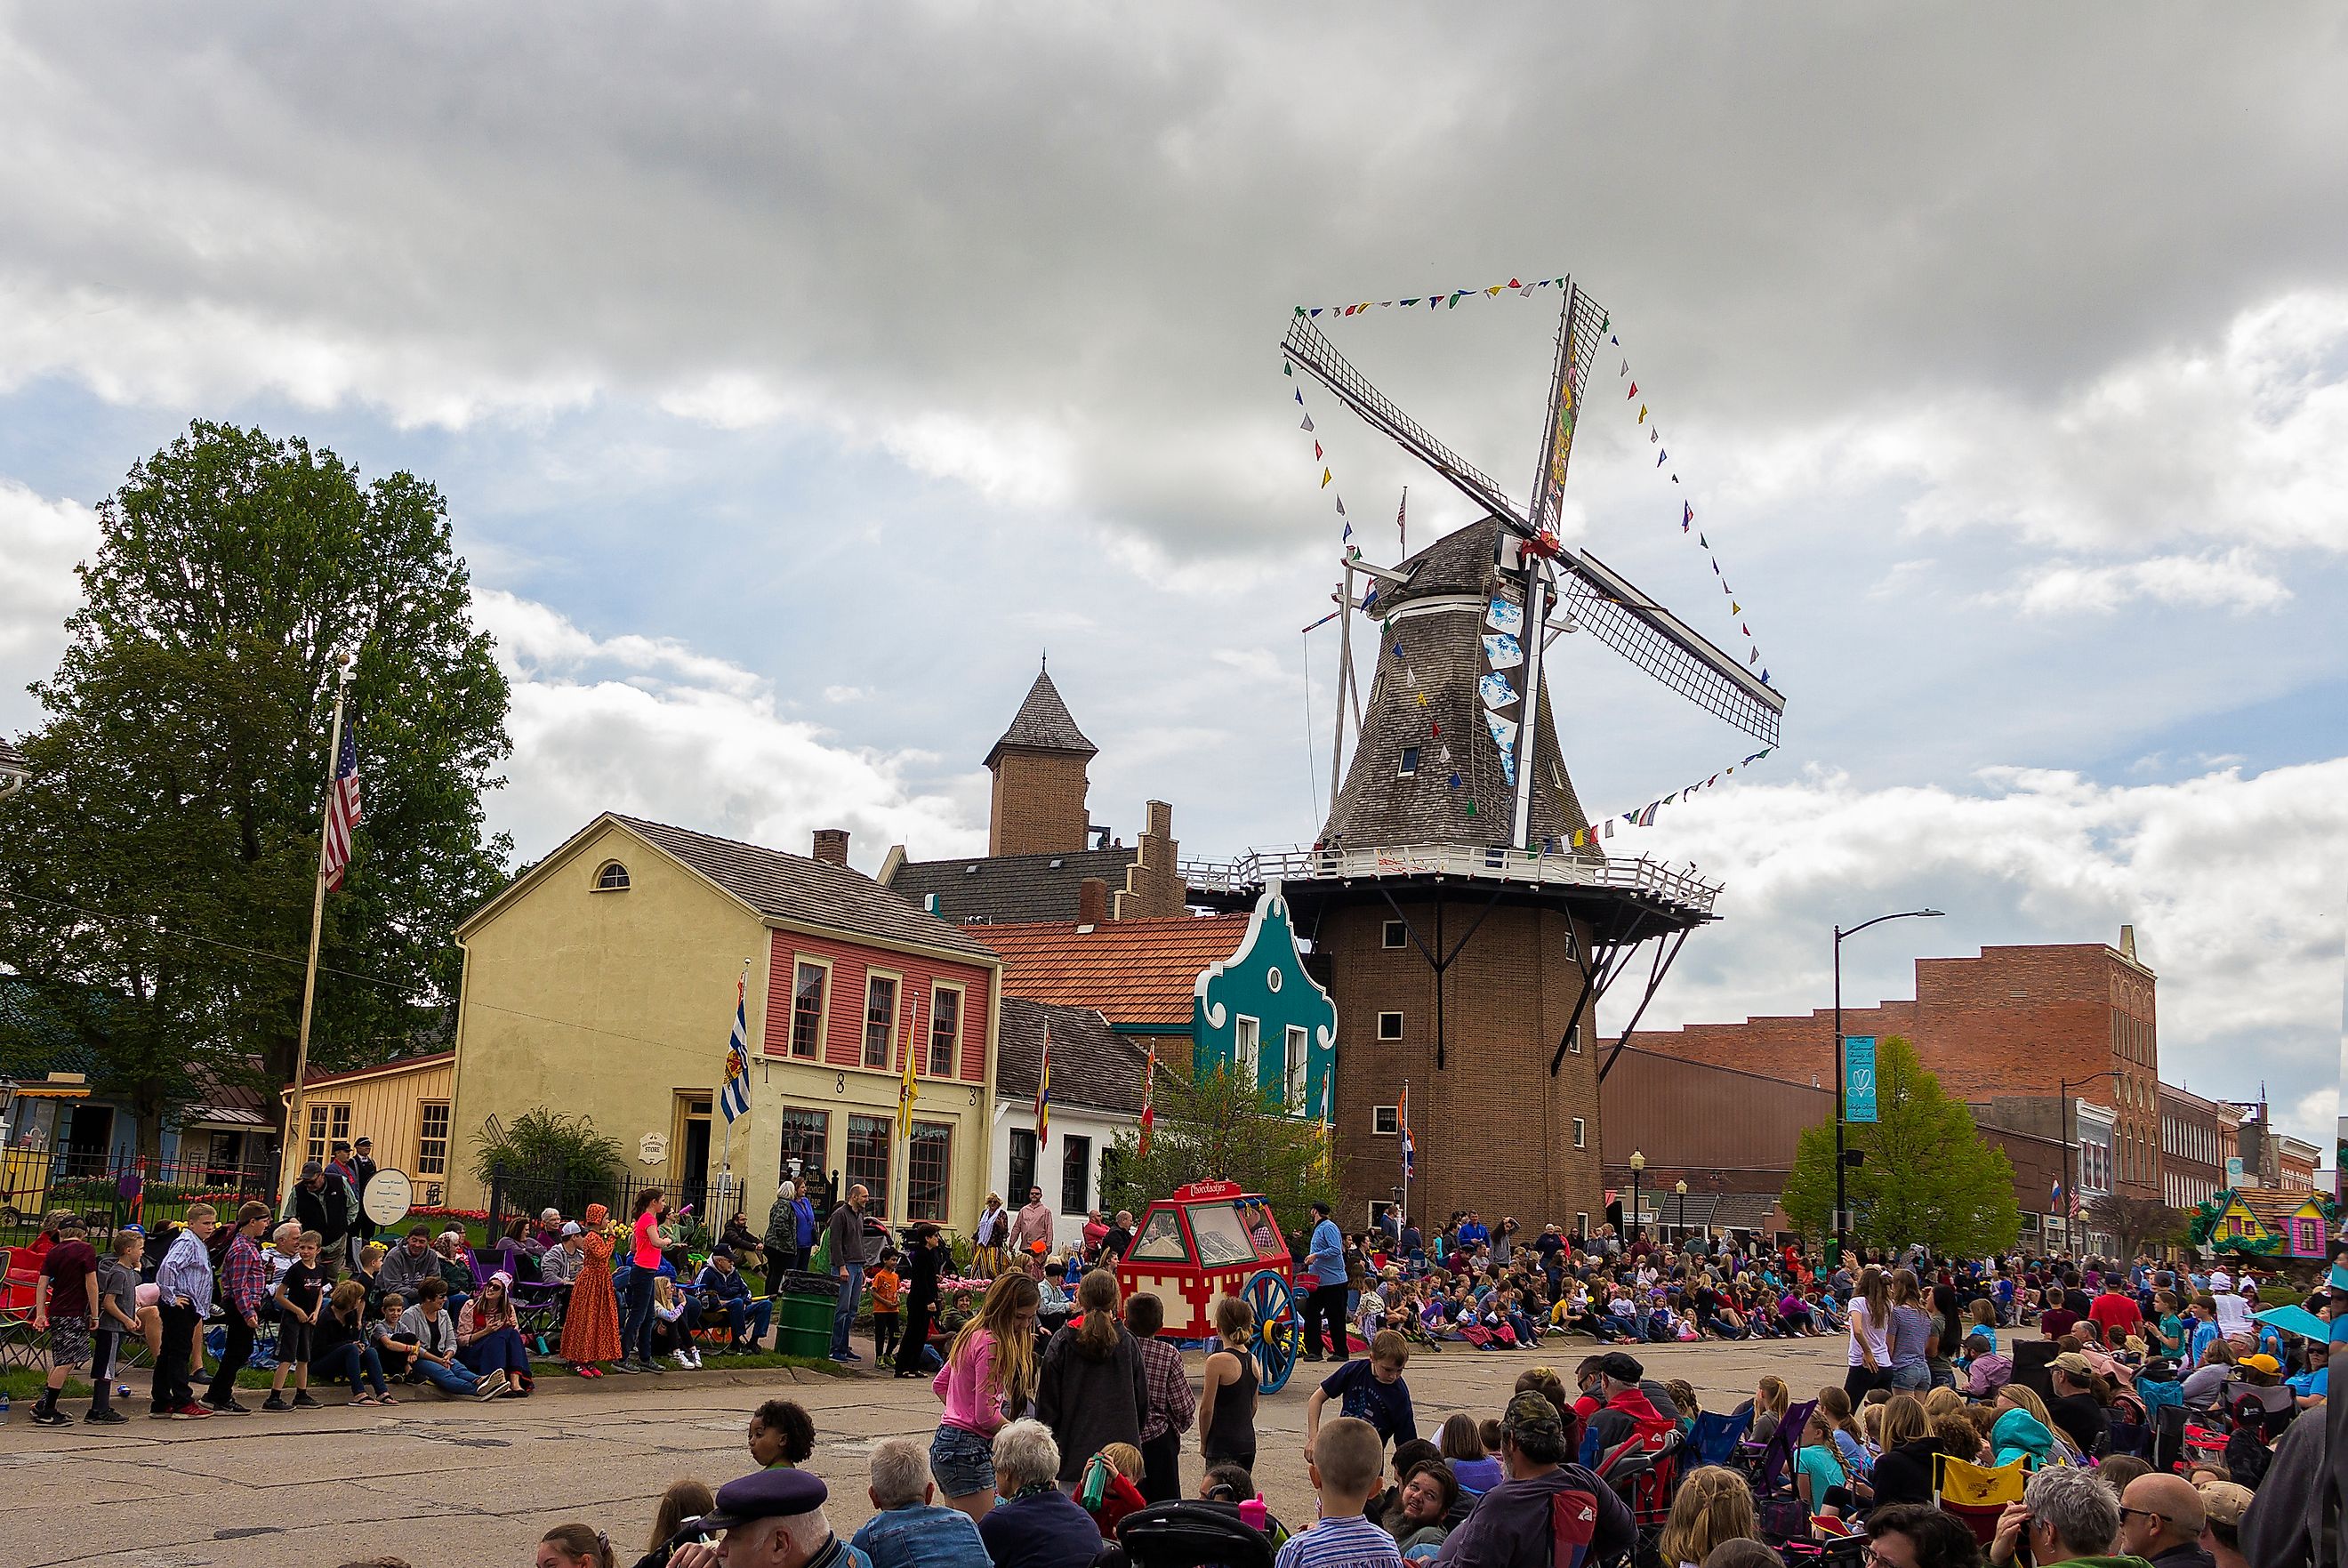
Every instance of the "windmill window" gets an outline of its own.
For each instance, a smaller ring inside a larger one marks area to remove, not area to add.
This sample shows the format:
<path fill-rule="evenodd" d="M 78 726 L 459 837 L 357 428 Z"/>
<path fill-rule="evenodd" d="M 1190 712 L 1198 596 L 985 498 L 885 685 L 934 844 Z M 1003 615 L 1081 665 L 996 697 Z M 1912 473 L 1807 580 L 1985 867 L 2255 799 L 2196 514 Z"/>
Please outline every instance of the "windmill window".
<path fill-rule="evenodd" d="M 1400 1011 L 1380 1012 L 1377 1016 L 1377 1038 L 1384 1040 L 1400 1040 L 1403 1037 L 1403 1015 Z"/>
<path fill-rule="evenodd" d="M 1401 949 L 1407 945 L 1407 929 L 1405 922 L 1398 920 L 1389 920 L 1383 923 L 1383 946 L 1387 949 Z"/>
<path fill-rule="evenodd" d="M 1418 771 L 1421 753 L 1421 748 L 1414 746 L 1403 748 L 1397 777 L 1413 777 Z"/>
<path fill-rule="evenodd" d="M 593 892 L 627 891 L 631 884 L 629 872 L 623 863 L 613 861 L 604 863 L 598 872 Z"/>
<path fill-rule="evenodd" d="M 1374 1134 L 1379 1136 L 1395 1136 L 1398 1131 L 1398 1107 L 1392 1105 L 1374 1106 Z"/>
<path fill-rule="evenodd" d="M 1570 1028 L 1566 1037 L 1567 1048 L 1570 1053 L 1579 1054 L 1582 1051 L 1581 1026 L 1577 1023 Z"/>
<path fill-rule="evenodd" d="M 1560 762 L 1556 759 L 1550 759 L 1549 766 L 1549 771 L 1553 788 L 1562 794 L 1566 787 Z"/>
<path fill-rule="evenodd" d="M 1584 1118 L 1572 1118 L 1571 1125 L 1573 1148 L 1579 1150 L 1586 1148 L 1586 1122 Z"/>

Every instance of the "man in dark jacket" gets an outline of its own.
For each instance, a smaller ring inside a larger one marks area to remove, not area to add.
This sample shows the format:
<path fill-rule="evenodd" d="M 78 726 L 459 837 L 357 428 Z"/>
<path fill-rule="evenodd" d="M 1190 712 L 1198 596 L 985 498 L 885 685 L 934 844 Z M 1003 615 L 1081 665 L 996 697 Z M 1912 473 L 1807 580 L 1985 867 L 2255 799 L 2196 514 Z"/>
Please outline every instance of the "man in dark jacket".
<path fill-rule="evenodd" d="M 332 1278 L 345 1242 L 350 1232 L 351 1191 L 338 1171 L 328 1172 L 319 1161 L 308 1161 L 303 1168 L 303 1175 L 293 1194 L 293 1217 L 306 1231 L 314 1232 L 321 1237 L 320 1264 Z"/>
<path fill-rule="evenodd" d="M 351 1259 L 355 1266 L 366 1243 L 373 1240 L 377 1233 L 377 1226 L 365 1214 L 364 1202 L 367 1188 L 379 1168 L 373 1157 L 371 1138 L 363 1134 L 355 1140 L 348 1166 L 355 1212 L 352 1224 L 349 1249 Z"/>
<path fill-rule="evenodd" d="M 1499 1455 L 1507 1479 L 1479 1498 L 1471 1512 L 1445 1540 L 1437 1561 L 1439 1568 L 1578 1568 L 1578 1563 L 1558 1560 L 1554 1548 L 1561 1536 L 1579 1550 L 1579 1563 L 1606 1562 L 1632 1549 L 1636 1531 L 1628 1507 L 1612 1489 L 1579 1465 L 1563 1463 L 1566 1430 L 1556 1408 L 1540 1393 L 1528 1391 L 1512 1398 L 1501 1421 Z M 1571 1504 L 1560 1520 L 1553 1502 L 1560 1495 Z"/>
<path fill-rule="evenodd" d="M 847 1363 L 862 1358 L 850 1347 L 850 1337 L 861 1296 L 867 1259 L 863 1209 L 869 1199 L 868 1189 L 860 1183 L 850 1188 L 845 1201 L 829 1216 L 827 1233 L 829 1263 L 839 1284 L 829 1358 Z"/>

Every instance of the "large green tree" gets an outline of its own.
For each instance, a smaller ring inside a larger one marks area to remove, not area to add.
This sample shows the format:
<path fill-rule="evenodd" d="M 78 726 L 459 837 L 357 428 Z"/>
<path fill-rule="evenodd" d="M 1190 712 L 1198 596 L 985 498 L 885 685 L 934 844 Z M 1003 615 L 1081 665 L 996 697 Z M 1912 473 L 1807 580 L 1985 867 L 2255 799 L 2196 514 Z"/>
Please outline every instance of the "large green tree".
<path fill-rule="evenodd" d="M 2003 1152 L 1981 1138 L 1967 1106 L 1948 1097 L 1906 1038 L 1894 1036 L 1882 1040 L 1877 1057 L 1879 1121 L 1847 1126 L 1846 1145 L 1863 1153 L 1863 1162 L 1847 1171 L 1847 1202 L 1856 1212 L 1854 1244 L 1890 1248 L 1921 1243 L 1940 1253 L 1978 1256 L 2010 1247 L 2019 1232 L 2012 1165 Z M 1787 1213 L 1807 1235 L 1831 1235 L 1834 1191 L 1835 1133 L 1830 1119 L 1802 1131 L 1782 1200 Z"/>
<path fill-rule="evenodd" d="M 445 501 L 432 484 L 403 471 L 368 480 L 330 451 L 252 430 L 201 422 L 139 464 L 99 510 L 101 542 L 79 571 L 84 595 L 57 671 L 32 687 L 46 718 L 24 744 L 33 778 L 0 811 L 0 958 L 88 1051 L 98 1091 L 129 1100 L 150 1154 L 165 1115 L 220 1078 L 273 1089 L 292 1078 L 298 1026 L 303 954 L 306 949 L 338 657 L 350 655 L 366 816 L 343 888 L 327 900 L 311 1060 L 323 1067 L 380 1059 L 428 1041 L 460 975 L 448 934 L 456 919 L 501 884 L 510 844 L 484 831 L 481 799 L 506 753 L 507 688 L 488 635 L 471 624 L 469 573 L 452 549 Z"/>
<path fill-rule="evenodd" d="M 1283 1230 L 1303 1228 L 1311 1202 L 1335 1202 L 1339 1183 L 1325 1152 L 1320 1126 L 1279 1109 L 1258 1088 L 1219 1068 L 1195 1082 L 1178 1072 L 1159 1074 L 1156 1080 L 1152 1141 L 1147 1157 L 1139 1154 L 1135 1132 L 1119 1133 L 1102 1191 L 1105 1207 L 1136 1212 L 1183 1184 L 1206 1180 L 1227 1180 L 1266 1198 Z"/>

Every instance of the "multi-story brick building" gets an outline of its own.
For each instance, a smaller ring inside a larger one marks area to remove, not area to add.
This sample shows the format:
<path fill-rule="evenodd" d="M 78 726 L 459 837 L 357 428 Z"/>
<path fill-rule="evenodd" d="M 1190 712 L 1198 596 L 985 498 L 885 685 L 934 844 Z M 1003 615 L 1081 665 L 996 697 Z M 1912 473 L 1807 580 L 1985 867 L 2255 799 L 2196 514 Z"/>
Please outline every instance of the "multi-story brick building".
<path fill-rule="evenodd" d="M 2161 1084 L 2158 1110 L 2163 1152 L 2161 1200 L 2174 1208 L 2192 1209 L 2230 1184 L 2227 1161 L 2239 1157 L 2240 1109 L 2230 1103 L 2208 1099 L 2173 1085 Z"/>
<path fill-rule="evenodd" d="M 1985 947 L 1973 958 L 1921 958 L 1915 963 L 1915 998 L 1843 1010 L 1846 1035 L 1907 1037 L 1952 1097 L 1976 1102 L 2013 1096 L 2056 1097 L 2092 1085 L 2115 1111 L 2111 1136 L 2113 1191 L 2145 1198 L 2161 1191 L 2155 974 L 2137 958 L 2132 927 L 2122 927 L 2119 943 Z M 1833 1083 L 1833 1014 L 1823 1007 L 1805 1016 L 1760 1017 L 1639 1034 L 1633 1043 L 1643 1048 L 1799 1083 Z"/>

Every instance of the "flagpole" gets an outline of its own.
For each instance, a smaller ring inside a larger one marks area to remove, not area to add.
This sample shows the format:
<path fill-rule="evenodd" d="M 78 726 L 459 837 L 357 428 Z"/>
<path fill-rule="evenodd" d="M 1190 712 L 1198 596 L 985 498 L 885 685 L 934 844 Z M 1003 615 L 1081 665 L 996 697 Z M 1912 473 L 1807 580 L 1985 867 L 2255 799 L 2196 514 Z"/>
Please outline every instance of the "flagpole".
<path fill-rule="evenodd" d="M 288 1105 L 284 1151 L 281 1158 L 280 1208 L 290 1199 L 294 1151 L 300 1145 L 293 1119 L 301 1112 L 313 1017 L 325 887 L 326 818 L 331 811 L 341 748 L 347 688 L 351 678 L 350 655 L 337 655 L 338 675 L 335 707 L 326 757 L 326 786 L 322 800 L 320 845 L 314 885 L 314 901 L 298 1035 L 295 1068 Z"/>
<path fill-rule="evenodd" d="M 718 1183 L 718 1201 L 713 1207 L 719 1212 L 719 1216 L 711 1216 L 720 1235 L 730 1214 L 724 1212 L 731 1195 L 730 1158 L 731 1130 L 735 1117 L 726 1117 L 721 1147 L 721 1161 Z M 754 960 L 746 956 L 741 980 L 737 987 L 737 1018 L 746 1018 L 747 996 L 747 981 Z M 732 1055 L 729 1026 L 729 1045 L 725 1071 L 729 1079 L 732 1073 Z M 730 1086 L 721 1083 L 721 1096 Z"/>
<path fill-rule="evenodd" d="M 1411 1176 L 1412 1159 L 1407 1120 L 1407 1093 L 1410 1083 L 1406 1078 L 1403 1088 L 1401 1132 L 1404 1151 L 1402 1189 L 1403 1198 L 1403 1212 L 1396 1236 L 1396 1246 L 1400 1247 L 1402 1232 L 1408 1227 L 1409 1186 Z"/>

